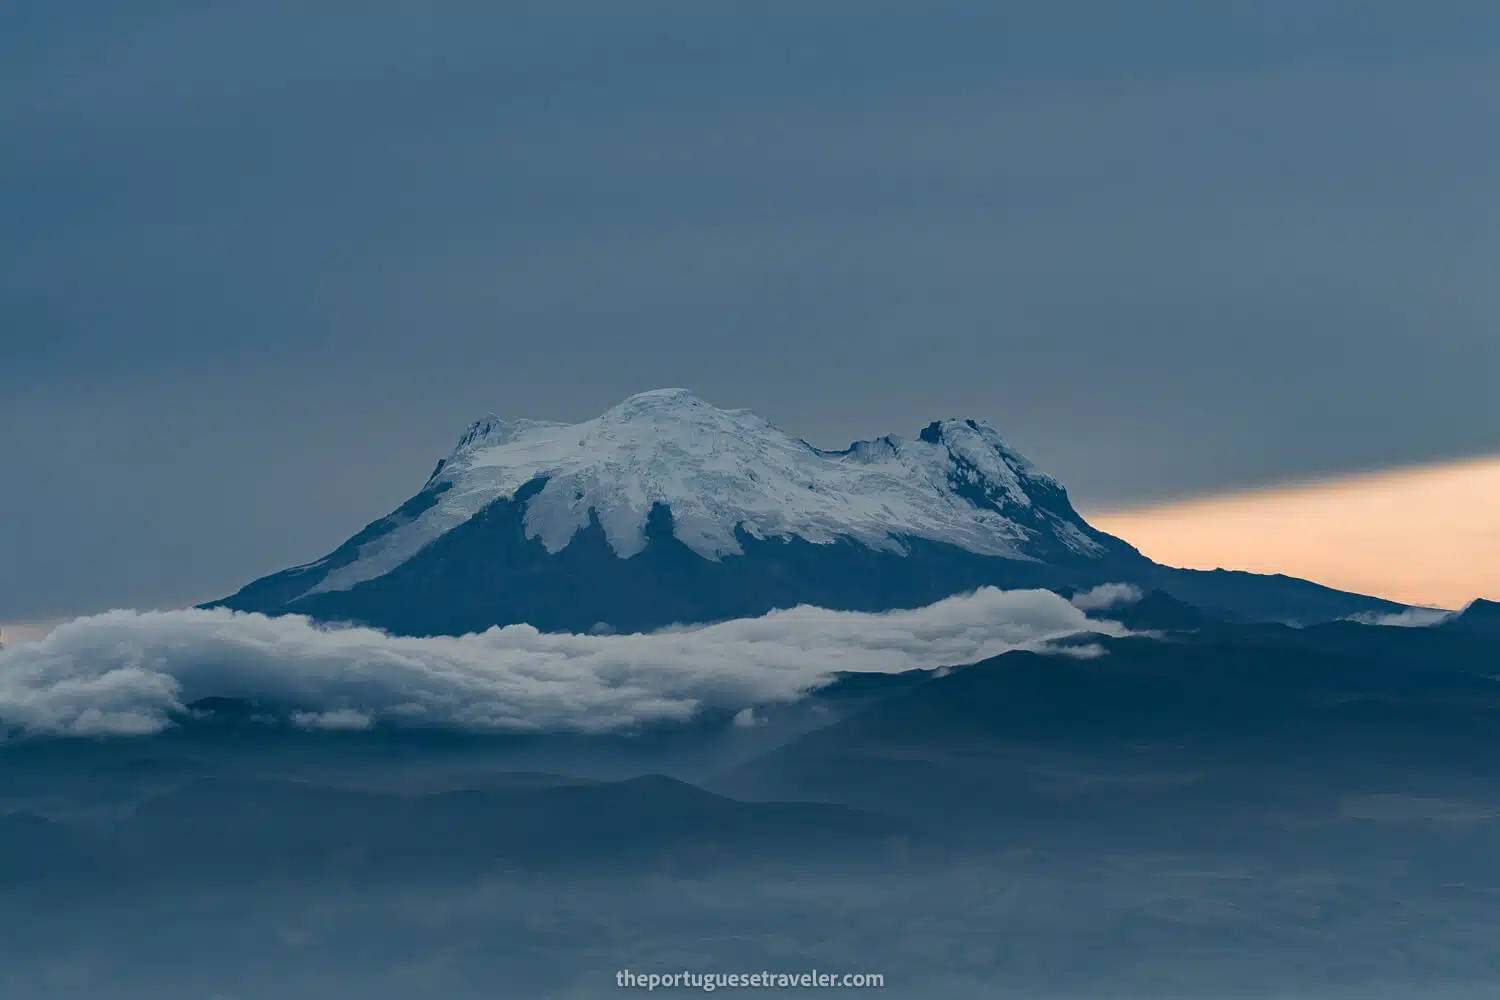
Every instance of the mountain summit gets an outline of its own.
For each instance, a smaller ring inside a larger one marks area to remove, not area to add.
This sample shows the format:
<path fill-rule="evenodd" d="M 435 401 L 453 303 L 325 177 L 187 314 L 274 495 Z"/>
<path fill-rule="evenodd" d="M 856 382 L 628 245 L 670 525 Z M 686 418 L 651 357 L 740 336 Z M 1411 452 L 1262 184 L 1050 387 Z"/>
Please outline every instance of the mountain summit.
<path fill-rule="evenodd" d="M 1122 580 L 1172 588 L 1150 561 L 1124 542 L 1094 529 L 1074 510 L 1063 487 L 1008 446 L 994 428 L 972 419 L 934 421 L 912 439 L 887 435 L 834 452 L 813 447 L 747 410 L 718 410 L 684 389 L 664 389 L 634 395 L 589 422 L 567 424 L 485 417 L 471 425 L 413 498 L 321 559 L 256 581 L 217 605 L 246 610 L 301 613 L 418 634 L 458 633 L 525 621 L 542 629 L 643 628 L 748 615 L 802 603 L 864 611 L 918 605 L 982 585 L 1070 587 Z M 1358 598 L 1355 610 L 1393 606 Z"/>
<path fill-rule="evenodd" d="M 669 389 L 637 394 L 592 420 L 574 425 L 486 418 L 473 423 L 423 487 L 435 502 L 409 520 L 364 543 L 356 560 L 330 570 L 308 592 L 341 591 L 383 575 L 410 560 L 430 543 L 499 501 L 512 501 L 531 484 L 542 484 L 523 501 L 524 533 L 555 555 L 596 520 L 616 557 L 629 560 L 647 547 L 646 524 L 657 507 L 669 511 L 673 536 L 704 559 L 744 555 L 741 539 L 798 538 L 823 545 L 844 537 L 877 550 L 904 553 L 909 538 L 951 544 L 970 552 L 1014 559 L 1099 558 L 1119 543 L 1094 531 L 1073 510 L 1062 487 L 1005 445 L 995 430 L 971 420 L 932 423 L 916 441 L 889 436 L 830 453 L 793 438 L 750 411 L 716 409 L 685 390 Z"/>

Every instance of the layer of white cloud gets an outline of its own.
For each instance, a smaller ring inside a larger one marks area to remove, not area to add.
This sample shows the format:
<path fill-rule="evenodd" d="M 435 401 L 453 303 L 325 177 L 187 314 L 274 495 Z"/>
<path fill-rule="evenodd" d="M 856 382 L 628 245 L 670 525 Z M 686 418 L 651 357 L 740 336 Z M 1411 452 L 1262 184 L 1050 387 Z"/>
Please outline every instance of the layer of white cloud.
<path fill-rule="evenodd" d="M 1131 584 L 1111 583 L 1098 586 L 1072 596 L 1070 604 L 1083 611 L 1103 610 L 1139 601 L 1143 595 L 1139 588 Z"/>
<path fill-rule="evenodd" d="M 246 698 L 294 708 L 300 725 L 322 728 L 362 728 L 381 722 L 487 731 L 606 731 L 649 722 L 688 719 L 704 707 L 733 711 L 797 699 L 842 671 L 893 672 L 970 663 L 1014 649 L 1047 650 L 1054 641 L 1083 632 L 1126 634 L 1119 624 L 1089 620 L 1079 607 L 1048 591 L 1001 591 L 987 588 L 920 609 L 871 614 L 803 607 L 715 625 L 632 635 L 545 634 L 523 624 L 463 637 L 403 638 L 370 629 L 322 627 L 296 615 L 274 618 L 225 610 L 115 611 L 71 621 L 41 639 L 0 651 L 0 724 L 34 734 L 117 735 L 159 732 L 190 702 L 208 696 Z"/>
<path fill-rule="evenodd" d="M 1352 616 L 1348 619 L 1363 624 L 1396 627 L 1429 627 L 1440 623 L 1454 616 L 1453 612 L 1441 609 L 1421 607 L 1411 607 L 1398 612 L 1389 614 L 1363 613 Z"/>

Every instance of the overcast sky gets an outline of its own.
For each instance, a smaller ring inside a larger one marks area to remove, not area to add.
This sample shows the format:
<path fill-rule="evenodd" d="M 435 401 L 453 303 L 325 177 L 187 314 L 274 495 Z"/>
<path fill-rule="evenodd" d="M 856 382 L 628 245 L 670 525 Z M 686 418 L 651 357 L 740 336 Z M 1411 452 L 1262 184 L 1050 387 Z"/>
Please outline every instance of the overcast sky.
<path fill-rule="evenodd" d="M 988 418 L 1092 510 L 1500 450 L 1500 128 L 1500 3 L 1360 0 L 951 2 L 631 0 L 416 2 L 20 0 L 0 7 L 0 621 L 28 621 L 120 605 L 145 607 L 218 597 L 257 575 L 316 557 L 411 494 L 469 421 L 482 414 L 583 420 L 637 390 L 685 385 L 719 406 L 748 407 L 827 447 L 960 414 Z"/>

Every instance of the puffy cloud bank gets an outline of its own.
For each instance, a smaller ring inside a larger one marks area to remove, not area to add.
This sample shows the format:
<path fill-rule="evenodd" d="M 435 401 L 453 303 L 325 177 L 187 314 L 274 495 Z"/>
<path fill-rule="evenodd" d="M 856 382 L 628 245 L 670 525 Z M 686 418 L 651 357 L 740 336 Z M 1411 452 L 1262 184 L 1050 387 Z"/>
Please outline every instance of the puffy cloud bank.
<path fill-rule="evenodd" d="M 1101 585 L 1074 595 L 1069 602 L 1075 607 L 1086 612 L 1105 610 L 1125 604 L 1130 604 L 1140 601 L 1143 596 L 1142 591 L 1134 585 L 1119 583 L 1110 583 Z"/>
<path fill-rule="evenodd" d="M 122 735 L 158 732 L 196 698 L 215 696 L 250 699 L 295 708 L 294 722 L 310 728 L 359 729 L 379 722 L 485 731 L 606 731 L 643 723 L 687 719 L 705 707 L 740 712 L 758 705 L 795 700 L 845 671 L 892 672 L 969 663 L 1015 649 L 1049 650 L 1057 640 L 1087 632 L 1126 635 L 1119 624 L 1088 619 L 1082 609 L 1051 592 L 982 590 L 914 610 L 871 614 L 803 607 L 714 625 L 632 635 L 544 634 L 529 626 L 513 626 L 462 637 L 402 638 L 368 628 L 319 626 L 300 616 L 269 617 L 225 610 L 115 611 L 65 623 L 40 640 L 0 651 L 0 724 L 29 734 Z"/>

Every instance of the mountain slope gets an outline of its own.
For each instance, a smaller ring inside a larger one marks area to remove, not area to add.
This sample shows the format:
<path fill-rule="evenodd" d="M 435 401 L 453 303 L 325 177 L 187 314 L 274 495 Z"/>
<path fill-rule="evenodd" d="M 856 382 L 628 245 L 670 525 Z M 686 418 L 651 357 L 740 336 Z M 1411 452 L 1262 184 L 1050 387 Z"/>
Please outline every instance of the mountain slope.
<path fill-rule="evenodd" d="M 486 418 L 472 425 L 415 497 L 320 560 L 255 581 L 217 606 L 361 622 L 407 634 L 456 634 L 524 621 L 544 630 L 641 629 L 759 614 L 802 603 L 855 611 L 919 606 L 978 586 L 1031 587 L 1089 586 L 1119 580 L 1142 583 L 1187 601 L 1264 618 L 1328 619 L 1396 606 L 1294 580 L 1174 570 L 1154 565 L 1131 546 L 1088 525 L 1073 508 L 1063 487 L 1009 447 L 993 428 L 973 420 L 934 421 L 914 440 L 889 435 L 834 452 L 815 448 L 746 411 L 720 411 L 681 389 L 635 395 L 594 420 L 572 425 Z"/>
<path fill-rule="evenodd" d="M 1153 836 L 1196 829 L 1220 837 L 1274 829 L 1334 829 L 1348 803 L 1365 799 L 1437 808 L 1447 799 L 1496 801 L 1495 767 L 1500 761 L 1500 682 L 1418 659 L 1382 662 L 1257 637 L 1253 629 L 1161 640 L 1136 637 L 1098 640 L 1107 654 L 1091 660 L 1017 652 L 937 675 L 722 774 L 710 787 L 732 796 L 834 802 L 943 829 L 998 827 L 1089 837 L 1107 830 L 1114 837 L 1135 823 Z"/>

